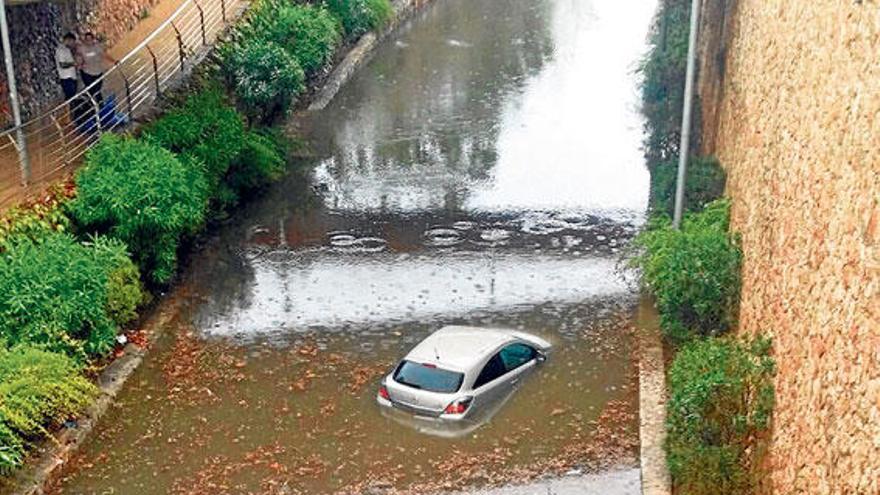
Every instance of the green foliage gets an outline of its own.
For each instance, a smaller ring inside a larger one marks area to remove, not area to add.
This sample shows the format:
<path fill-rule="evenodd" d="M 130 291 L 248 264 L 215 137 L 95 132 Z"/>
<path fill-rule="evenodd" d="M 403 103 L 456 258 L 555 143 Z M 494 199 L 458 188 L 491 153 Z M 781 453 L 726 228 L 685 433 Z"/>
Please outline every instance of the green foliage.
<path fill-rule="evenodd" d="M 312 73 L 324 67 L 330 60 L 340 40 L 337 22 L 325 8 L 318 6 L 295 4 L 279 0 L 274 0 L 263 3 L 258 13 L 254 16 L 249 35 L 261 42 L 270 41 L 285 49 L 296 58 L 301 68 L 307 73 Z"/>
<path fill-rule="evenodd" d="M 209 184 L 215 188 L 225 176 L 232 162 L 236 159 L 244 141 L 245 127 L 240 115 L 229 105 L 225 102 L 222 94 L 217 88 L 209 88 L 187 98 L 182 105 L 170 111 L 147 128 L 144 135 L 145 139 L 180 155 L 185 164 L 203 163 L 206 168 Z"/>
<path fill-rule="evenodd" d="M 709 204 L 703 212 L 686 215 L 681 230 L 674 230 L 666 217 L 655 218 L 646 230 L 637 237 L 635 245 L 643 250 L 633 263 L 642 270 L 643 281 L 656 298 L 664 334 L 675 343 L 681 343 L 697 335 L 716 335 L 727 330 L 735 322 L 740 286 L 741 251 L 737 240 L 729 234 L 729 205 L 724 199 Z"/>
<path fill-rule="evenodd" d="M 103 233 L 124 242 L 132 252 L 142 271 L 156 283 L 167 283 L 173 275 L 177 260 L 177 250 L 182 238 L 192 234 L 203 224 L 209 191 L 203 168 L 180 162 L 170 151 L 145 141 L 105 134 L 100 143 L 88 152 L 85 165 L 77 174 L 78 197 L 68 206 L 74 219 L 86 230 Z"/>
<path fill-rule="evenodd" d="M 36 239 L 50 232 L 62 232 L 70 230 L 70 221 L 64 212 L 63 205 L 72 194 L 67 183 L 51 188 L 34 201 L 12 207 L 3 212 L 0 218 L 0 250 L 4 249 L 8 240 L 24 237 Z"/>
<path fill-rule="evenodd" d="M 670 395 L 667 422 L 668 435 L 665 444 L 668 465 L 678 492 L 696 495 L 706 494 L 719 495 L 749 493 L 757 476 L 757 468 L 763 448 L 762 435 L 768 430 L 774 402 L 774 391 L 772 381 L 774 363 L 769 354 L 771 341 L 761 338 L 746 344 L 726 339 L 711 338 L 692 342 L 684 346 L 676 356 L 670 368 L 668 380 Z"/>
<path fill-rule="evenodd" d="M 95 237 L 90 244 L 96 261 L 102 264 L 107 275 L 107 294 L 105 308 L 107 315 L 120 327 L 124 326 L 137 318 L 137 309 L 148 300 L 141 283 L 139 270 L 130 258 L 126 247 L 121 241 L 105 237 Z"/>
<path fill-rule="evenodd" d="M 230 174 L 230 186 L 236 191 L 243 193 L 251 192 L 265 186 L 281 177 L 286 169 L 286 146 L 281 137 L 274 133 L 251 131 L 246 136 L 245 145 Z"/>
<path fill-rule="evenodd" d="M 693 157 L 688 161 L 687 176 L 685 183 L 685 205 L 686 211 L 696 212 L 701 210 L 709 203 L 721 197 L 724 192 L 726 180 L 726 174 L 716 159 L 711 157 Z M 669 161 L 662 163 L 651 172 L 651 200 L 652 208 L 655 212 L 664 213 L 671 216 L 673 212 L 678 162 L 677 157 Z"/>
<path fill-rule="evenodd" d="M 325 0 L 324 5 L 339 21 L 347 38 L 354 39 L 371 30 L 382 28 L 391 18 L 393 11 L 390 0 Z"/>
<path fill-rule="evenodd" d="M 643 76 L 642 91 L 642 111 L 646 118 L 646 151 L 649 169 L 653 172 L 656 167 L 671 160 L 678 155 L 682 115 L 684 88 L 689 32 L 690 0 L 662 0 L 652 28 L 649 41 L 650 47 L 646 57 L 641 63 L 641 72 Z"/>
<path fill-rule="evenodd" d="M 99 261 L 94 250 L 79 243 L 71 235 L 56 233 L 43 236 L 38 242 L 23 237 L 10 243 L 8 248 L 0 257 L 0 291 L 4 296 L 0 300 L 0 336 L 7 344 L 29 343 L 82 358 L 87 354 L 96 355 L 111 349 L 117 328 L 105 310 L 107 303 L 107 266 Z"/>
<path fill-rule="evenodd" d="M 304 90 L 305 75 L 296 58 L 287 51 L 274 42 L 257 39 L 252 39 L 245 42 L 236 49 L 231 51 L 225 62 L 225 69 L 238 101 L 244 112 L 253 118 L 268 122 L 287 111 L 296 96 Z"/>
<path fill-rule="evenodd" d="M 28 346 L 18 346 L 11 349 L 0 348 L 0 472 L 8 472 L 22 463 L 26 445 L 46 433 L 46 426 L 62 422 L 88 405 L 97 396 L 97 389 L 83 376 L 77 363 L 69 357 Z"/>

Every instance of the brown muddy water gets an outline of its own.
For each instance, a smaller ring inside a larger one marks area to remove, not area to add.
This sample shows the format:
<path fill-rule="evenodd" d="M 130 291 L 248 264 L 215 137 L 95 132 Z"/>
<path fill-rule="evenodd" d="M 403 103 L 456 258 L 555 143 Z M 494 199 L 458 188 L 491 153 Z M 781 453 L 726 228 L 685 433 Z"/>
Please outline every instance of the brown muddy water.
<path fill-rule="evenodd" d="M 430 492 L 498 484 L 565 472 L 632 470 L 637 464 L 637 373 L 631 332 L 638 298 L 620 255 L 643 221 L 649 178 L 641 160 L 635 72 L 655 3 L 647 0 L 438 0 L 390 39 L 323 112 L 293 120 L 290 131 L 303 134 L 315 151 L 315 158 L 242 211 L 195 256 L 175 297 L 182 307 L 51 493 L 151 494 Z M 414 345 L 436 328 L 454 323 L 519 328 L 552 341 L 555 352 L 490 422 L 462 439 L 431 437 L 382 417 L 374 399 L 379 378 Z"/>

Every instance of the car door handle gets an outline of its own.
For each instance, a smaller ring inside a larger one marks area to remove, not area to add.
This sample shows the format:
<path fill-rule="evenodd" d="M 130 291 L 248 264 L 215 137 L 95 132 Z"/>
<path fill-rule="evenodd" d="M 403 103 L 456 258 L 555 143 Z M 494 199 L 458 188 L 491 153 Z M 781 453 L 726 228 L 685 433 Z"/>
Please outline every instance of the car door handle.
<path fill-rule="evenodd" d="M 510 383 L 512 384 L 510 385 L 515 385 L 519 382 L 519 378 L 517 378 L 513 379 Z"/>

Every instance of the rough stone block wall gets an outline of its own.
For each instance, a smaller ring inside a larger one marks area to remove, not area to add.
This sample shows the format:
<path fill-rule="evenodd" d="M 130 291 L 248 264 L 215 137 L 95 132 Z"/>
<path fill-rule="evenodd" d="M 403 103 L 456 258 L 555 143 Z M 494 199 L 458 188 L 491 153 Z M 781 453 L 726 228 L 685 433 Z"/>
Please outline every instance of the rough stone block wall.
<path fill-rule="evenodd" d="M 733 228 L 743 234 L 744 264 L 740 332 L 769 332 L 775 339 L 777 402 L 771 448 L 766 464 L 770 472 L 761 489 L 762 493 L 880 494 L 880 4 L 875 0 L 739 0 L 731 27 L 717 116 L 705 120 L 704 134 L 715 137 L 707 152 L 716 154 L 729 172 L 728 191 L 733 200 Z"/>

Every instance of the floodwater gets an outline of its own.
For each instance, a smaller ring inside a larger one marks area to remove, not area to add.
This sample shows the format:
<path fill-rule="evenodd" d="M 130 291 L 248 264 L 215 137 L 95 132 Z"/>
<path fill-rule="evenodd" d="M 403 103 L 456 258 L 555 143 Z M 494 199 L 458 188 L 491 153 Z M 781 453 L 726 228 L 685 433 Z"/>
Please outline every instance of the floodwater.
<path fill-rule="evenodd" d="M 437 0 L 391 38 L 324 111 L 291 120 L 290 131 L 305 137 L 314 152 L 287 179 L 247 206 L 193 258 L 183 284 L 166 305 L 177 308 L 169 325 L 52 492 L 141 494 L 437 492 L 519 482 L 548 474 L 587 473 L 603 481 L 603 493 L 634 493 L 632 473 L 637 466 L 637 373 L 631 332 L 638 298 L 620 256 L 643 221 L 649 180 L 641 158 L 635 72 L 654 7 L 654 0 Z M 383 417 L 374 401 L 378 380 L 417 342 L 445 323 L 511 327 L 538 334 L 554 343 L 554 352 L 491 421 L 464 438 L 432 437 Z"/>

